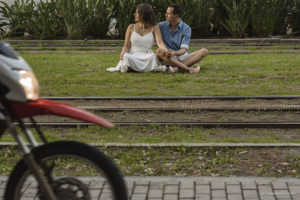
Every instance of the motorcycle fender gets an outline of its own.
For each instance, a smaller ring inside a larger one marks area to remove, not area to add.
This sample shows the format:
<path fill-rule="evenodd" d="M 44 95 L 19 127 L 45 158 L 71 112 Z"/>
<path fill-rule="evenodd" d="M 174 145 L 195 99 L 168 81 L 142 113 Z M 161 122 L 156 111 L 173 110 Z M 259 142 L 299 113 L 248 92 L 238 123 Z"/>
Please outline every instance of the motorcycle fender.
<path fill-rule="evenodd" d="M 38 101 L 26 102 L 13 102 L 15 101 L 10 102 L 11 107 L 12 111 L 12 118 L 13 120 L 17 120 L 22 119 L 28 117 L 40 115 L 56 115 L 76 119 L 87 122 L 96 124 L 105 127 L 113 127 L 114 125 L 108 121 L 102 118 L 91 113 L 78 108 L 66 103 L 41 99 L 36 100 Z"/>

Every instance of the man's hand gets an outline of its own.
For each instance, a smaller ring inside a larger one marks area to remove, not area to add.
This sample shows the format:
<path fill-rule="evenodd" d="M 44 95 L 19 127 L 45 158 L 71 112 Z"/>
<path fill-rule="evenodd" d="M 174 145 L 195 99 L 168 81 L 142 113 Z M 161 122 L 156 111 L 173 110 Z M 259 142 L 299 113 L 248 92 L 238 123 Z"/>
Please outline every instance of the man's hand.
<path fill-rule="evenodd" d="M 165 52 L 166 57 L 169 58 L 173 56 L 173 51 L 170 49 L 166 49 Z"/>
<path fill-rule="evenodd" d="M 161 58 L 166 58 L 168 59 L 172 57 L 172 56 L 176 56 L 174 54 L 175 52 L 173 50 L 169 49 L 162 48 L 158 48 L 156 51 L 156 55 L 157 55 Z"/>

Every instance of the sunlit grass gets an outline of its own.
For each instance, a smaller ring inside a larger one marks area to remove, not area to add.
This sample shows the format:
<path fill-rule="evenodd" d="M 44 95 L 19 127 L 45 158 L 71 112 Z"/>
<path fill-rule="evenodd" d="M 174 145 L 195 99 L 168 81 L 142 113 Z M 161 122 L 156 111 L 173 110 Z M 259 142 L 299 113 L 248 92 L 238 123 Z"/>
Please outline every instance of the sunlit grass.
<path fill-rule="evenodd" d="M 73 140 L 88 143 L 300 143 L 300 137 L 296 134 L 300 131 L 296 129 L 283 130 L 265 129 L 204 129 L 200 127 L 193 127 L 187 128 L 176 126 L 172 126 L 162 127 L 153 125 L 148 127 L 133 126 L 125 128 L 126 127 L 118 127 L 111 129 L 96 126 L 92 126 L 85 128 L 76 128 L 60 129 L 58 128 L 54 129 L 44 128 L 44 133 L 48 141 L 67 140 Z M 14 138 L 7 134 L 5 134 L 0 141 L 3 142 L 14 142 Z"/>
<path fill-rule="evenodd" d="M 97 55 L 93 54 L 76 55 L 40 54 L 23 54 L 23 56 L 33 68 L 41 85 L 41 92 L 42 96 L 196 96 L 235 95 L 239 96 L 244 95 L 254 96 L 259 95 L 300 95 L 300 80 L 299 76 L 300 72 L 300 54 L 262 54 L 240 55 L 209 55 L 201 64 L 201 71 L 199 74 L 179 73 L 175 74 L 159 73 L 109 73 L 105 69 L 116 65 L 120 56 L 116 54 L 101 54 Z"/>
<path fill-rule="evenodd" d="M 213 147 L 193 148 L 185 147 L 163 148 L 122 148 L 114 147 L 110 148 L 104 147 L 99 149 L 113 159 L 125 176 L 242 176 L 281 177 L 299 177 L 300 172 L 299 169 L 300 159 L 287 149 L 265 148 L 260 149 L 246 148 L 227 148 Z M 11 147 L 0 150 L 0 160 L 2 164 L 0 170 L 0 175 L 8 175 L 17 161 L 20 157 L 17 149 Z M 75 162 L 68 160 L 68 166 L 77 164 L 76 171 L 65 167 L 64 170 L 58 172 L 70 175 L 89 176 L 95 175 L 90 169 Z M 282 163 L 288 163 L 283 166 Z M 61 161 L 58 165 L 63 164 Z"/>

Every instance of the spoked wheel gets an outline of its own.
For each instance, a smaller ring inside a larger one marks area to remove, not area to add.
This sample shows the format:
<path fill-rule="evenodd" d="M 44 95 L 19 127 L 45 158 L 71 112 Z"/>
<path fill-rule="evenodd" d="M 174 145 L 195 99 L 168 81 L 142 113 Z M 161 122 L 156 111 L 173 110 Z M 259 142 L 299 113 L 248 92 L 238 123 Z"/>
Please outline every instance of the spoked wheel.
<path fill-rule="evenodd" d="M 102 199 L 127 200 L 127 192 L 124 180 L 119 170 L 113 162 L 113 161 L 100 151 L 86 144 L 72 141 L 60 141 L 58 142 L 49 143 L 33 149 L 32 153 L 36 159 L 46 171 L 49 182 L 58 200 L 87 200 Z M 45 198 L 42 193 L 30 170 L 23 159 L 15 167 L 8 181 L 5 194 L 5 200 L 36 199 L 44 200 Z"/>

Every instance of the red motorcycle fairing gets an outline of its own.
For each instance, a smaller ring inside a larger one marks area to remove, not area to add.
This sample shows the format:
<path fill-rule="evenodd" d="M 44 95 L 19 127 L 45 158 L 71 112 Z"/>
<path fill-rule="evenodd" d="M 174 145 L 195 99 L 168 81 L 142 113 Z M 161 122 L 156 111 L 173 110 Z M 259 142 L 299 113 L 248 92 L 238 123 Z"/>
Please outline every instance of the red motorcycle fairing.
<path fill-rule="evenodd" d="M 42 99 L 38 99 L 37 101 L 27 102 L 17 102 L 11 101 L 10 103 L 12 111 L 12 115 L 11 116 L 13 120 L 17 120 L 22 119 L 28 117 L 39 115 L 55 115 L 67 117 L 80 120 L 87 122 L 93 123 L 104 127 L 113 127 L 114 125 L 108 121 L 102 118 L 91 113 L 78 108 L 68 104 L 61 102 L 53 101 Z"/>

